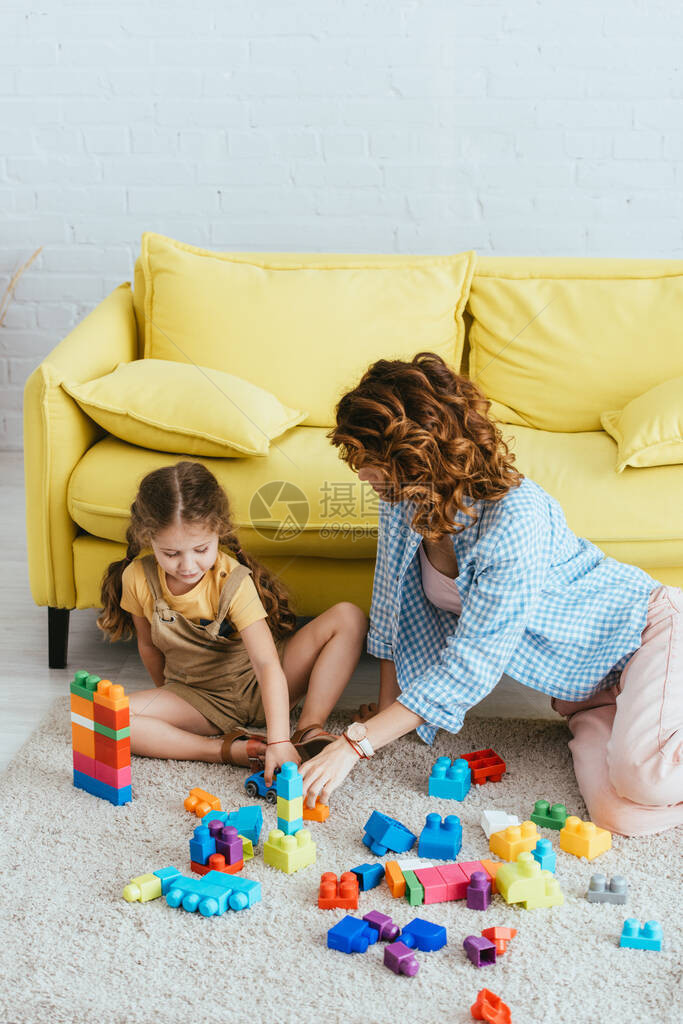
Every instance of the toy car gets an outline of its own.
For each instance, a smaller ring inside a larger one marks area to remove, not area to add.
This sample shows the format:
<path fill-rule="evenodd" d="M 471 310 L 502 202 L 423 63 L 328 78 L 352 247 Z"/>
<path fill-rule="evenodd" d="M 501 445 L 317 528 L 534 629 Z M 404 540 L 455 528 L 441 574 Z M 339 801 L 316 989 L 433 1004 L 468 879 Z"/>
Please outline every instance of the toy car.
<path fill-rule="evenodd" d="M 264 797 L 269 804 L 274 805 L 277 803 L 277 794 L 275 786 L 267 787 L 264 778 L 264 771 L 262 770 L 251 775 L 245 780 L 244 786 L 248 795 L 253 798 L 257 796 Z"/>

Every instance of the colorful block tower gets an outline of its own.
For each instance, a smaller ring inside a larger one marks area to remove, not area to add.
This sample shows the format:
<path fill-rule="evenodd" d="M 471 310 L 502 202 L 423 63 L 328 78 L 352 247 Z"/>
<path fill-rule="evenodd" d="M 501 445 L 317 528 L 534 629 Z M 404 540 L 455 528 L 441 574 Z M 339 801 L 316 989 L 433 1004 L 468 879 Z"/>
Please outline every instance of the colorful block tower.
<path fill-rule="evenodd" d="M 303 781 L 295 762 L 285 762 L 276 777 L 277 807 L 277 827 L 286 835 L 291 835 L 303 828 Z"/>
<path fill-rule="evenodd" d="M 264 844 L 263 855 L 265 863 L 288 874 L 292 873 L 315 862 L 316 854 L 316 844 L 312 841 L 310 832 L 303 828 L 303 781 L 295 763 L 285 761 L 276 777 L 278 828 L 270 832 L 268 839 Z"/>
<path fill-rule="evenodd" d="M 123 687 L 84 671 L 78 671 L 70 685 L 74 785 L 96 796 L 107 800 L 117 806 L 131 801 L 130 729 L 129 699 L 125 695 Z"/>

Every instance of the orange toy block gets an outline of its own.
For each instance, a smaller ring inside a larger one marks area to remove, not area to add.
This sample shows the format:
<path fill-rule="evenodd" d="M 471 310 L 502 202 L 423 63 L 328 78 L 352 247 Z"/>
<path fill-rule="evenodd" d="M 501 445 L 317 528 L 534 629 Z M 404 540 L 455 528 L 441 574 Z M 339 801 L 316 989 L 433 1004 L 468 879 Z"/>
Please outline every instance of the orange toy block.
<path fill-rule="evenodd" d="M 504 954 L 510 941 L 517 933 L 516 929 L 502 926 L 495 926 L 482 930 L 481 934 L 495 944 L 498 956 L 500 956 Z"/>
<path fill-rule="evenodd" d="M 496 862 L 491 860 L 482 860 L 481 865 L 489 876 L 492 884 L 492 894 L 497 893 L 496 880 L 496 875 L 501 865 L 500 862 Z"/>
<path fill-rule="evenodd" d="M 95 735 L 94 731 L 78 724 L 72 722 L 72 747 L 74 751 L 93 759 L 95 758 Z"/>
<path fill-rule="evenodd" d="M 403 874 L 396 860 L 390 860 L 385 863 L 385 878 L 393 898 L 402 898 L 405 896 L 406 884 Z"/>
<path fill-rule="evenodd" d="M 520 826 L 510 826 L 505 829 L 490 836 L 489 843 L 491 852 L 508 861 L 515 861 L 521 852 L 529 852 L 533 850 L 540 837 L 535 823 L 531 821 L 525 821 Z"/>
<path fill-rule="evenodd" d="M 198 874 L 203 875 L 212 870 L 215 870 L 230 874 L 235 874 L 243 868 L 245 860 L 241 859 L 233 864 L 226 864 L 224 854 L 214 854 L 209 857 L 206 865 L 197 862 L 191 861 L 191 870 Z"/>
<path fill-rule="evenodd" d="M 575 816 L 567 817 L 564 828 L 560 830 L 560 849 L 579 857 L 585 857 L 590 861 L 612 847 L 612 837 L 610 832 L 597 826 L 589 821 L 583 821 Z"/>
<path fill-rule="evenodd" d="M 488 1024 L 511 1024 L 511 1014 L 508 1006 L 494 993 L 486 989 L 481 989 L 478 994 L 476 1002 L 471 1006 L 470 1010 L 472 1017 L 476 1020 L 484 1021 Z"/>
<path fill-rule="evenodd" d="M 96 759 L 112 768 L 118 769 L 126 766 L 130 764 L 130 736 L 119 740 L 115 740 L 95 731 L 95 755 Z"/>
<path fill-rule="evenodd" d="M 123 686 L 113 683 L 107 679 L 98 681 L 97 688 L 93 696 L 94 713 L 95 719 L 98 723 L 114 730 L 126 729 L 130 724 L 129 699 L 125 694 Z"/>
<path fill-rule="evenodd" d="M 318 900 L 318 908 L 323 909 L 358 909 L 359 887 L 358 878 L 351 872 L 344 872 L 339 878 L 332 872 L 326 872 L 321 876 Z"/>
<path fill-rule="evenodd" d="M 316 803 L 313 808 L 307 807 L 306 803 L 303 804 L 303 810 L 302 817 L 304 821 L 311 820 L 319 822 L 324 822 L 329 817 L 330 809 L 328 805 L 321 803 L 319 799 L 316 799 Z"/>
<path fill-rule="evenodd" d="M 190 812 L 195 813 L 198 818 L 201 818 L 211 810 L 222 811 L 220 799 L 200 788 L 195 787 L 190 791 L 189 795 L 184 801 L 184 808 Z"/>
<path fill-rule="evenodd" d="M 93 707 L 93 702 L 76 694 L 70 694 L 70 710 L 81 716 L 90 720 L 93 720 L 94 716 Z"/>

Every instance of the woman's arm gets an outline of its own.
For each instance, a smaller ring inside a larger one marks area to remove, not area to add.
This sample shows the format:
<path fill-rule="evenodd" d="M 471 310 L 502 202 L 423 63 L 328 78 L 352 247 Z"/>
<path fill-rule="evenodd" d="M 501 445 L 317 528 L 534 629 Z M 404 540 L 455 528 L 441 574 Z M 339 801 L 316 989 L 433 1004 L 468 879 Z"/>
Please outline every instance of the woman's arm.
<path fill-rule="evenodd" d="M 132 614 L 133 621 L 137 636 L 138 648 L 143 663 L 156 687 L 162 687 L 165 683 L 165 656 L 152 642 L 150 624 L 146 618 Z"/>

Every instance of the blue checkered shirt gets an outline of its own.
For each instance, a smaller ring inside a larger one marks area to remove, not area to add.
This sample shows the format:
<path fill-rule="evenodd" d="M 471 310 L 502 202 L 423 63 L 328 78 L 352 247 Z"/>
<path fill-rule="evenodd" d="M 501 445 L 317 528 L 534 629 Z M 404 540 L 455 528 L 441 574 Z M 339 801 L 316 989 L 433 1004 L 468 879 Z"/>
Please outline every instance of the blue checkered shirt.
<path fill-rule="evenodd" d="M 639 568 L 619 562 L 570 530 L 560 504 L 528 477 L 497 502 L 477 501 L 469 503 L 479 520 L 451 538 L 460 572 L 455 582 L 463 604 L 460 616 L 435 607 L 424 595 L 418 549 L 423 537 L 410 528 L 413 508 L 410 502 L 379 502 L 379 533 L 367 649 L 375 657 L 394 661 L 400 693 L 398 700 L 426 721 L 416 730 L 422 739 L 431 744 L 439 727 L 455 733 L 461 729 L 466 711 L 489 694 L 504 673 L 530 687 L 564 700 L 578 701 L 613 683 L 640 643 L 647 616 L 649 594 L 660 584 Z M 465 525 L 471 521 L 460 511 L 454 522 Z"/>

